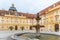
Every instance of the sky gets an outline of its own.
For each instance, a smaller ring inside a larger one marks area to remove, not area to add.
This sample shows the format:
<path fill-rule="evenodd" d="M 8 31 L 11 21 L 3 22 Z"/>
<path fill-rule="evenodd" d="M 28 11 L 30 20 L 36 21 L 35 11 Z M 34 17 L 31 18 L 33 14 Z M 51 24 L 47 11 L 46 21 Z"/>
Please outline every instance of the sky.
<path fill-rule="evenodd" d="M 9 8 L 10 8 L 12 4 L 14 4 L 18 12 L 23 12 L 28 13 L 35 14 L 49 6 L 57 2 L 58 1 L 60 0 L 0 0 L 0 10 L 4 9 L 5 10 L 9 10 Z"/>

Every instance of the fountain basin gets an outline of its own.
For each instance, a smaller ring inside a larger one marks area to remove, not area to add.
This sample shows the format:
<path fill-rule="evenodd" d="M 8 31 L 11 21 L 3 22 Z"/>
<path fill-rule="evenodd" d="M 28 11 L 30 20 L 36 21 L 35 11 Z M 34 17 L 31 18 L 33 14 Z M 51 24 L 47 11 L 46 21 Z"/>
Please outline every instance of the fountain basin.
<path fill-rule="evenodd" d="M 38 33 L 40 34 L 32 33 L 16 33 L 18 34 L 13 34 L 15 35 L 11 36 L 12 39 L 21 40 L 60 40 L 60 36 L 54 34 L 50 34 L 40 33 L 42 34 Z"/>

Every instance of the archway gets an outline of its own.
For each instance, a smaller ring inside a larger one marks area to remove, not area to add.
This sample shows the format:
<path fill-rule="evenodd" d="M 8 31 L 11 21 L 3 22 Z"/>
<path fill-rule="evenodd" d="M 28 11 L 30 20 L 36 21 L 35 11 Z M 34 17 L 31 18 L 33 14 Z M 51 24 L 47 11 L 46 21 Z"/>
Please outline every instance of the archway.
<path fill-rule="evenodd" d="M 32 26 L 30 26 L 30 30 L 32 30 Z"/>
<path fill-rule="evenodd" d="M 55 24 L 55 30 L 56 32 L 59 31 L 59 24 Z"/>

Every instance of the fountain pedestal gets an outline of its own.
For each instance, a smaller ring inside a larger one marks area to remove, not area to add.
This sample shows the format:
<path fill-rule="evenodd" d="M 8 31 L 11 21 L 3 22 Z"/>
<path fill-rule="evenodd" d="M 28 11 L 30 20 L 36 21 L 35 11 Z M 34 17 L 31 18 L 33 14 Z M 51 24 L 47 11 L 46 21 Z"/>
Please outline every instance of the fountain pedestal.
<path fill-rule="evenodd" d="M 33 27 L 35 27 L 36 31 L 36 33 L 40 33 L 40 27 L 44 27 L 44 26 L 39 24 L 39 20 L 42 18 L 39 17 L 39 13 L 37 13 L 37 17 L 35 18 L 37 22 L 37 24 L 32 26 Z"/>

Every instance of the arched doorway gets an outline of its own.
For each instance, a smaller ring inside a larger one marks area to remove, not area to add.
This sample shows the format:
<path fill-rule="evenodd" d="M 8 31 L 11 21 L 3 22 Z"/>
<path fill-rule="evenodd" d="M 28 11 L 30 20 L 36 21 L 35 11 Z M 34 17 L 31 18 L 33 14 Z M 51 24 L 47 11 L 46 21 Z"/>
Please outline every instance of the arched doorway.
<path fill-rule="evenodd" d="M 18 30 L 17 24 L 15 27 L 15 30 Z"/>
<path fill-rule="evenodd" d="M 56 32 L 59 31 L 59 24 L 55 24 L 55 30 Z"/>
<path fill-rule="evenodd" d="M 32 30 L 32 26 L 30 26 L 30 30 Z"/>

